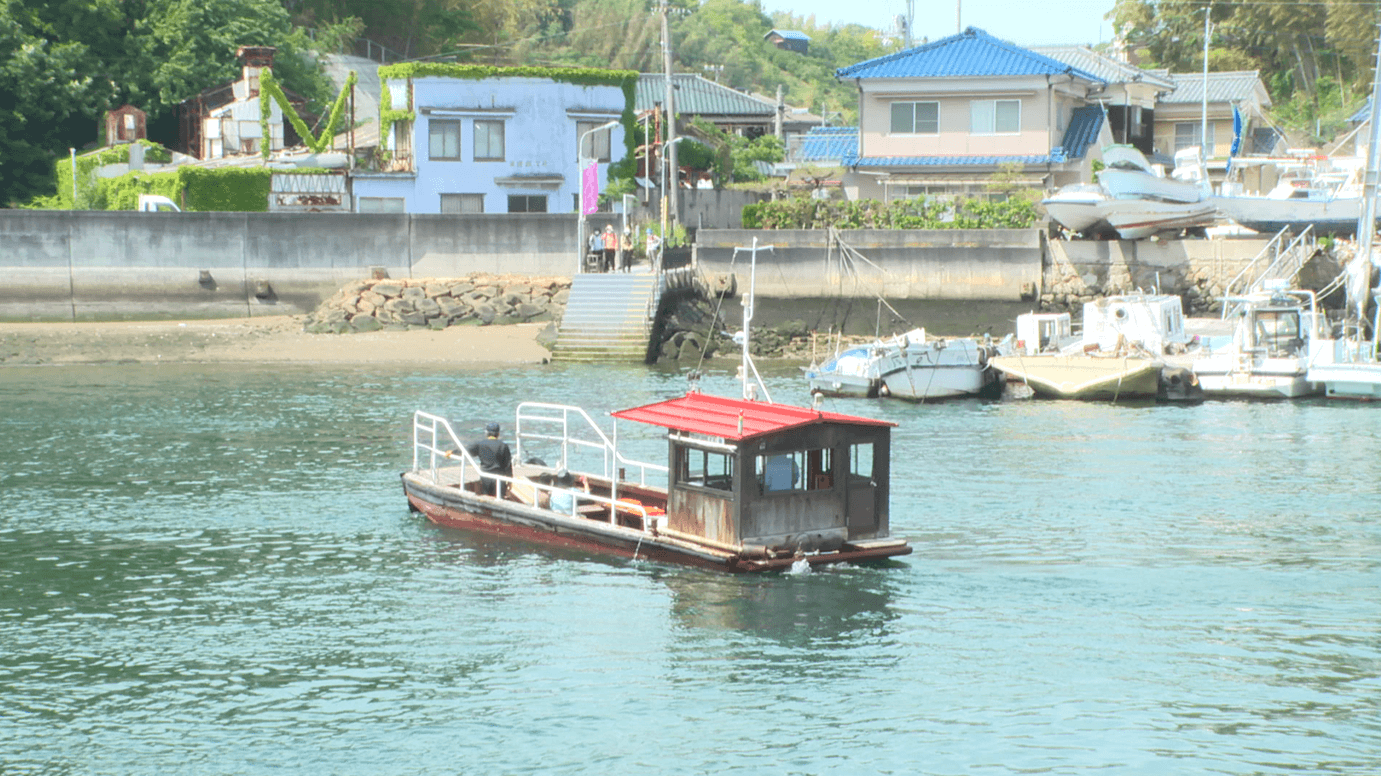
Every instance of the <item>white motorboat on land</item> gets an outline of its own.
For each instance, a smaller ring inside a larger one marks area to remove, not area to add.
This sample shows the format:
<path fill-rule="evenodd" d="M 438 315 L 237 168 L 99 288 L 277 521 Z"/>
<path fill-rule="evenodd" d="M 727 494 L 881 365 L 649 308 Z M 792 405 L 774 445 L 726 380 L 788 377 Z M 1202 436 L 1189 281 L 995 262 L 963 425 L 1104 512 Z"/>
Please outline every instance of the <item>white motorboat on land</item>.
<path fill-rule="evenodd" d="M 1130 146 L 1110 146 L 1104 149 L 1104 160 L 1110 165 L 1099 172 L 1097 184 L 1070 184 L 1041 202 L 1051 218 L 1071 231 L 1089 236 L 1142 239 L 1160 234 L 1174 234 L 1211 225 L 1216 218 L 1216 210 L 1209 200 L 1206 178 L 1187 174 L 1169 178 L 1147 161 L 1140 151 Z"/>
<path fill-rule="evenodd" d="M 1083 308 L 1084 326 L 1082 337 L 1068 336 L 1068 314 L 1029 314 L 1017 317 L 1017 350 L 993 360 L 994 367 L 1012 379 L 1024 381 L 1040 397 L 1093 400 L 1156 399 L 1171 401 L 1195 401 L 1203 397 L 1191 372 L 1186 369 L 1166 365 L 1164 356 L 1186 352 L 1196 345 L 1194 338 L 1186 333 L 1179 296 L 1141 293 L 1113 296 L 1086 303 Z"/>
<path fill-rule="evenodd" d="M 1225 310 L 1236 308 L 1236 322 L 1231 341 L 1194 360 L 1192 368 L 1207 398 L 1239 398 L 1278 399 L 1302 397 L 1319 393 L 1323 388 L 1308 377 L 1310 366 L 1328 342 L 1319 335 L 1325 328 L 1324 315 L 1318 311 L 1314 292 L 1306 290 L 1291 290 L 1282 281 L 1270 281 L 1264 291 L 1224 300 Z"/>
<path fill-rule="evenodd" d="M 1349 160 L 1277 160 L 1283 175 L 1265 195 L 1242 194 L 1240 182 L 1224 182 L 1221 193 L 1209 198 L 1221 216 L 1255 232 L 1274 234 L 1287 227 L 1297 232 L 1311 225 L 1316 235 L 1349 236 L 1355 235 L 1361 210 L 1362 195 L 1359 171 Z M 1255 160 L 1237 161 L 1240 170 L 1250 168 Z"/>
<path fill-rule="evenodd" d="M 812 393 L 835 397 L 864 397 L 883 396 L 920 401 L 971 396 L 995 396 L 1001 394 L 1002 378 L 990 365 L 991 358 L 997 354 L 1000 345 L 972 338 L 930 338 L 922 327 L 895 336 L 846 349 L 819 365 L 813 364 L 804 370 Z"/>

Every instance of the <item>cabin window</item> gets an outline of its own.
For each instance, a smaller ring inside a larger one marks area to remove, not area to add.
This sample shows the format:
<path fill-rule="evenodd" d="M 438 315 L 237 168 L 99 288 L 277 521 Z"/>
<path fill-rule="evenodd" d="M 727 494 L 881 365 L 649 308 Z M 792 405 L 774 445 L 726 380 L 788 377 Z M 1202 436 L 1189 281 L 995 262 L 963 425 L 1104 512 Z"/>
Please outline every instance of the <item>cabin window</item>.
<path fill-rule="evenodd" d="M 734 458 L 729 454 L 686 447 L 678 448 L 679 457 L 678 476 L 678 484 L 728 491 L 733 488 Z"/>
<path fill-rule="evenodd" d="M 762 493 L 774 493 L 828 489 L 833 486 L 831 449 L 826 448 L 800 451 L 776 452 L 756 457 L 756 478 Z"/>
<path fill-rule="evenodd" d="M 1255 323 L 1255 337 L 1257 346 L 1265 349 L 1267 355 L 1273 356 L 1297 353 L 1303 345 L 1300 316 L 1296 311 L 1257 311 Z"/>
<path fill-rule="evenodd" d="M 851 480 L 872 480 L 874 475 L 873 460 L 873 442 L 853 444 L 849 452 L 849 468 Z"/>

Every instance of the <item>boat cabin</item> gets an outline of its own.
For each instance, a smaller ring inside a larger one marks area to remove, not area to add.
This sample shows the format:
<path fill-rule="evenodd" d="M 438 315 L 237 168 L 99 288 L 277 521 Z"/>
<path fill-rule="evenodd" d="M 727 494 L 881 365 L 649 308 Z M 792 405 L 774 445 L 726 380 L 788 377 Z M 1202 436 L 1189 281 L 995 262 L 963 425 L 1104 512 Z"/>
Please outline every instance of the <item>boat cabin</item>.
<path fill-rule="evenodd" d="M 1160 355 L 1184 349 L 1193 339 L 1186 332 L 1180 296 L 1171 295 L 1130 294 L 1113 296 L 1086 303 L 1083 308 L 1082 336 L 1085 349 L 1095 346 L 1100 351 L 1111 352 L 1126 346 L 1136 346 L 1156 355 Z"/>
<path fill-rule="evenodd" d="M 1066 312 L 1061 313 L 1030 313 L 1019 315 L 1016 322 L 1016 351 L 1023 355 L 1035 355 L 1040 353 L 1058 351 L 1074 340 L 1071 315 Z"/>
<path fill-rule="evenodd" d="M 615 418 L 667 428 L 668 478 L 665 529 L 723 545 L 827 552 L 888 537 L 890 434 L 892 422 L 802 408 L 691 392 L 680 398 L 612 413 Z"/>

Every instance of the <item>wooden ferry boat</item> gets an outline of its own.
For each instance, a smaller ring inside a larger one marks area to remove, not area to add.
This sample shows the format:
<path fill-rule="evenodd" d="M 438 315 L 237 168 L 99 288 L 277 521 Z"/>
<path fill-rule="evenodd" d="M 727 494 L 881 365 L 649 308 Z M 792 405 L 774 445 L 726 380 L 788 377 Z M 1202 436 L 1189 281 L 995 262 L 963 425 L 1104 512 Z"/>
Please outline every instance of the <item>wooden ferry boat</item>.
<path fill-rule="evenodd" d="M 863 561 L 909 554 L 909 543 L 889 536 L 889 457 L 891 422 L 751 400 L 726 398 L 690 391 L 683 397 L 611 413 L 615 419 L 655 426 L 666 430 L 666 465 L 625 459 L 613 441 L 618 435 L 605 435 L 580 407 L 524 402 L 516 412 L 514 460 L 532 460 L 534 449 L 554 456 L 555 465 L 518 464 L 511 477 L 495 477 L 508 486 L 504 496 L 481 493 L 479 467 L 446 419 L 422 411 L 414 414 L 413 467 L 401 477 L 410 507 L 438 525 L 511 536 L 544 545 L 735 572 L 781 570 L 802 562 L 812 565 Z M 590 488 L 563 486 L 552 478 L 562 469 L 585 480 Z M 553 497 L 572 496 L 570 511 L 551 508 Z M 576 468 L 578 460 L 594 460 L 594 466 Z"/>

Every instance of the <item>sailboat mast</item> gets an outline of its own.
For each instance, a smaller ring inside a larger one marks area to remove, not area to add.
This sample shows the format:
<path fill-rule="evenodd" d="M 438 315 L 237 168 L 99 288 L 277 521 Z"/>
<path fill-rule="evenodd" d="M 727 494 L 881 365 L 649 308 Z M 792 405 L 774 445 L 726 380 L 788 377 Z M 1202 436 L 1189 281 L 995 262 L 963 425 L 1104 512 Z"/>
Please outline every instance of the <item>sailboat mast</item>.
<path fill-rule="evenodd" d="M 1376 201 L 1378 181 L 1378 161 L 1381 157 L 1378 147 L 1381 143 L 1381 35 L 1379 33 L 1369 117 L 1370 125 L 1370 137 L 1363 188 L 1363 194 L 1357 230 L 1358 285 L 1354 301 L 1356 318 L 1359 330 L 1365 326 L 1366 317 L 1365 313 L 1371 285 L 1371 268 L 1375 260 L 1371 254 L 1376 220 Z M 1377 30 L 1381 34 L 1381 24 Z"/>

